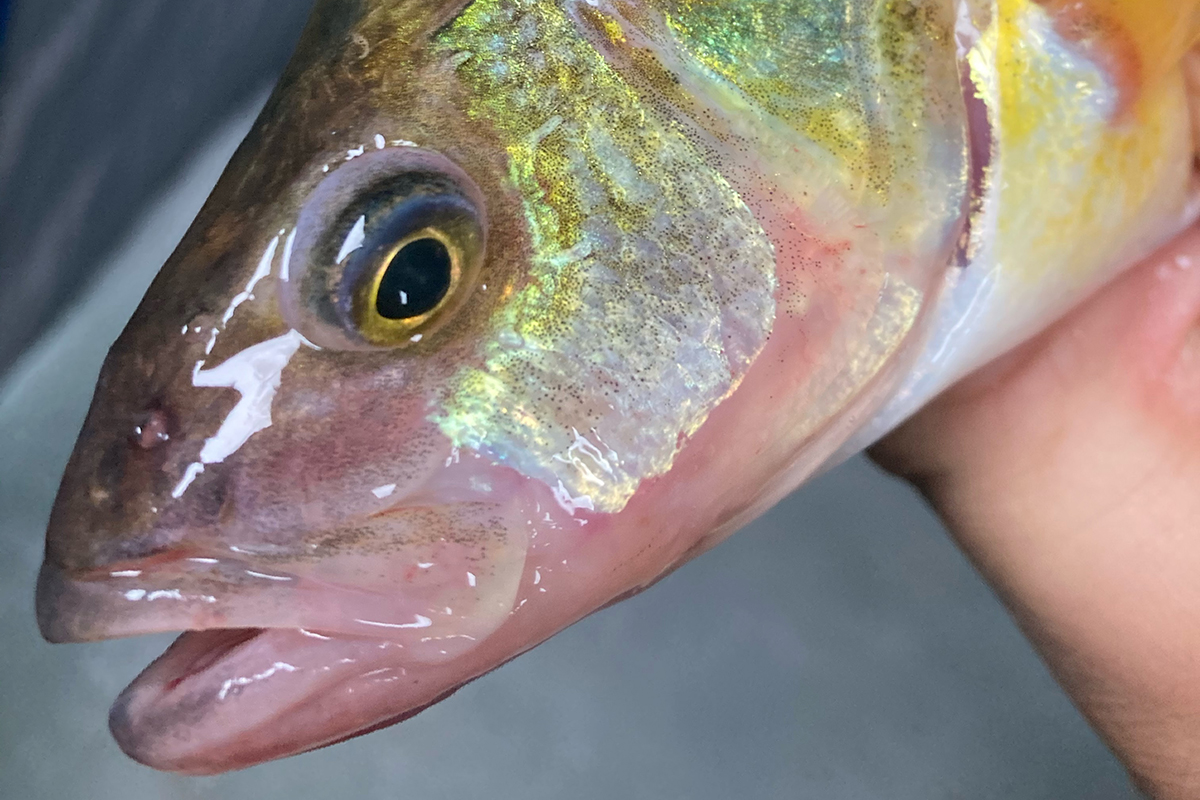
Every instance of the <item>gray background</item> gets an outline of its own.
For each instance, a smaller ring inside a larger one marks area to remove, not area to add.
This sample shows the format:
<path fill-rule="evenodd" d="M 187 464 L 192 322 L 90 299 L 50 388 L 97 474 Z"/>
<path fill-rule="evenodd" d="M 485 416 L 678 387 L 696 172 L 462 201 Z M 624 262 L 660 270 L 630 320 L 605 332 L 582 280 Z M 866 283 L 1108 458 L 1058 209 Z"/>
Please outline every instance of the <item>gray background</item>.
<path fill-rule="evenodd" d="M 223 122 L 230 108 L 262 90 L 284 66 L 313 0 L 12 0 L 10 26 L 0 61 L 0 292 L 0 371 L 75 298 L 101 256 L 128 231 L 132 213 L 162 184 L 164 174 L 179 168 L 187 152 Z"/>
<path fill-rule="evenodd" d="M 585 621 L 407 724 L 334 748 L 215 779 L 187 779 L 157 774 L 126 759 L 106 735 L 106 704 L 169 640 L 163 637 L 83 646 L 48 646 L 38 639 L 31 602 L 45 519 L 101 359 L 161 261 L 169 254 L 252 118 L 254 100 L 281 65 L 303 15 L 303 2 L 256 0 L 17 0 L 0 90 L 0 367 L 52 319 L 58 321 L 0 380 L 0 798 L 363 798 L 711 798 L 1050 799 L 1134 797 L 1121 770 L 1071 707 L 988 591 L 912 493 L 858 460 L 814 482 L 726 544 L 643 595 Z"/>

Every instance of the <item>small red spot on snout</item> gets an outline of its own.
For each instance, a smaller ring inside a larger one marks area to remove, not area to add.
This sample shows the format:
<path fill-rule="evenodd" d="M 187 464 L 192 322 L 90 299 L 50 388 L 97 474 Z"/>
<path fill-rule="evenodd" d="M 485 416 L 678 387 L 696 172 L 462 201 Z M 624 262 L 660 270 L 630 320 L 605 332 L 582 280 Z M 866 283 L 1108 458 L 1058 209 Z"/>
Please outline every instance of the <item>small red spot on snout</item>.
<path fill-rule="evenodd" d="M 150 450 L 163 444 L 170 439 L 170 427 L 168 415 L 160 408 L 154 407 L 145 412 L 135 424 L 131 433 L 132 442 L 143 450 Z"/>

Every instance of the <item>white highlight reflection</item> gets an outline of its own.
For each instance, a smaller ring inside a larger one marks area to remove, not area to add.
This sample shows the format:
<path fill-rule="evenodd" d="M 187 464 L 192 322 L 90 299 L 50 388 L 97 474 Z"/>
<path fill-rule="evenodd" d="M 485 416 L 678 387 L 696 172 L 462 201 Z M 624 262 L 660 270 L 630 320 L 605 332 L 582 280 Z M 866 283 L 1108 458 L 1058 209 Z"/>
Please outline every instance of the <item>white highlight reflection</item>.
<path fill-rule="evenodd" d="M 344 262 L 349 255 L 363 246 L 365 239 L 365 215 L 362 215 L 357 221 L 345 239 L 337 257 L 336 263 L 340 264 Z"/>
<path fill-rule="evenodd" d="M 243 396 L 225 419 L 215 435 L 206 440 L 200 454 L 200 460 L 189 465 L 181 479 L 172 492 L 174 498 L 179 499 L 204 470 L 205 465 L 222 462 L 248 441 L 251 436 L 271 425 L 271 405 L 281 380 L 282 372 L 305 339 L 299 332 L 292 330 L 282 336 L 254 345 L 227 359 L 216 367 L 204 371 L 204 361 L 198 361 L 193 371 L 192 384 L 198 388 L 233 388 Z M 280 239 L 278 235 L 272 239 L 244 290 L 232 300 L 222 320 L 222 328 L 231 319 L 238 306 L 253 296 L 253 290 L 262 279 L 270 275 Z M 285 261 L 290 260 L 294 231 L 285 245 Z M 215 328 L 206 352 L 211 352 L 218 332 Z"/>
<path fill-rule="evenodd" d="M 325 641 L 329 641 L 332 637 L 326 636 L 301 628 L 298 629 L 301 634 L 307 637 Z"/>
<path fill-rule="evenodd" d="M 272 575 L 251 570 L 245 570 L 245 574 L 254 577 L 261 578 L 273 581 L 278 581 L 287 582 L 292 580 L 292 578 L 287 576 L 282 576 Z"/>
<path fill-rule="evenodd" d="M 126 600 L 135 601 L 145 600 L 150 602 L 163 599 L 183 601 L 190 600 L 199 600 L 206 603 L 216 603 L 216 597 L 208 595 L 185 596 L 177 589 L 169 589 L 148 591 L 144 589 L 132 589 L 122 593 Z"/>
<path fill-rule="evenodd" d="M 282 336 L 255 345 L 233 356 L 211 370 L 196 370 L 193 375 L 193 385 L 197 387 L 233 388 L 243 396 L 229 414 L 216 434 L 206 441 L 200 455 L 202 464 L 219 463 L 239 449 L 254 434 L 271 425 L 271 403 L 280 384 L 282 372 L 304 340 L 298 332 L 290 331 Z"/>
<path fill-rule="evenodd" d="M 270 677 L 279 672 L 296 672 L 298 668 L 285 662 L 276 661 L 271 667 L 264 671 L 247 677 L 238 677 L 225 680 L 218 694 L 218 700 L 224 700 L 234 687 L 241 687 Z"/>
<path fill-rule="evenodd" d="M 279 242 L 279 236 L 275 236 L 262 257 L 258 266 L 243 291 L 234 297 L 224 314 L 221 323 L 222 329 L 226 326 L 240 305 L 253 296 L 253 292 L 258 283 L 270 274 Z"/>
<path fill-rule="evenodd" d="M 416 621 L 412 623 L 388 623 L 359 619 L 355 619 L 355 622 L 370 626 L 381 627 L 395 629 L 421 629 L 433 626 L 430 618 L 418 614 L 414 615 Z"/>
<path fill-rule="evenodd" d="M 286 240 L 284 250 L 281 266 L 280 277 L 283 282 L 288 282 L 290 279 L 290 263 L 297 233 L 297 229 L 293 229 Z"/>
<path fill-rule="evenodd" d="M 578 510 L 595 511 L 595 506 L 590 496 L 585 495 L 578 497 L 573 497 L 560 479 L 557 486 L 552 488 L 553 496 L 560 507 L 574 517 Z"/>

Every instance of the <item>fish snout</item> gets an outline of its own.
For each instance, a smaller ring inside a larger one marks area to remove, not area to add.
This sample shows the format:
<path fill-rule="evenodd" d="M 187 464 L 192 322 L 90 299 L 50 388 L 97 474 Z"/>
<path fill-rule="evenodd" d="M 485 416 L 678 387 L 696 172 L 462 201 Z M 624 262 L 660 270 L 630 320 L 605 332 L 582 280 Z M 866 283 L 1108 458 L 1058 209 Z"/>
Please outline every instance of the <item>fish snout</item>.
<path fill-rule="evenodd" d="M 138 422 L 84 448 L 82 441 L 65 475 L 47 529 L 45 558 L 38 579 L 36 600 L 38 623 L 44 637 L 51 642 L 86 641 L 180 627 L 178 613 L 152 622 L 130 614 L 131 600 L 161 591 L 158 597 L 178 596 L 187 587 L 168 577 L 158 586 L 132 585 L 145 575 L 200 548 L 225 503 L 226 481 L 219 475 L 191 497 L 186 505 L 168 505 L 170 448 L 168 415 L 157 407 L 141 415 Z"/>
<path fill-rule="evenodd" d="M 204 407 L 185 409 L 173 401 L 169 387 L 152 391 L 130 389 L 135 377 L 120 369 L 114 377 L 102 381 L 62 479 L 48 528 L 46 556 L 67 569 L 84 570 L 151 555 L 171 544 L 177 537 L 174 532 L 185 527 L 192 530 L 214 526 L 226 502 L 227 479 L 213 476 L 182 505 L 175 489 L 196 452 L 194 437 L 186 428 L 201 429 L 203 421 L 227 411 L 232 399 L 214 395 Z"/>
<path fill-rule="evenodd" d="M 136 354 L 154 351 L 130 347 L 124 340 L 115 346 L 103 369 L 93 403 L 60 484 L 47 528 L 45 558 L 38 581 L 37 610 L 41 633 L 50 641 L 83 641 L 142 632 L 122 607 L 131 603 L 124 595 L 136 588 L 171 590 L 179 586 L 117 588 L 116 584 L 161 563 L 207 548 L 228 507 L 231 475 L 215 473 L 182 502 L 173 494 L 197 448 L 192 430 L 203 430 L 209 419 L 228 412 L 234 401 L 218 392 L 189 408 L 182 404 L 175 383 L 190 380 L 158 366 L 176 351 L 168 346 L 161 347 L 165 355 L 153 362 Z"/>
<path fill-rule="evenodd" d="M 204 424 L 194 425 L 165 394 L 151 402 L 122 404 L 98 397 L 65 476 L 48 528 L 46 557 L 37 584 L 37 614 L 43 637 L 52 642 L 81 642 L 162 632 L 225 629 L 288 629 L 405 643 L 407 657 L 423 664 L 444 661 L 473 648 L 508 618 L 525 571 L 526 530 L 538 504 L 519 475 L 474 459 L 462 461 L 431 451 L 406 469 L 357 473 L 326 425 L 302 424 L 301 399 L 276 404 L 275 425 L 258 433 L 253 443 L 223 462 L 207 464 L 199 457 L 229 405 L 196 410 Z"/>

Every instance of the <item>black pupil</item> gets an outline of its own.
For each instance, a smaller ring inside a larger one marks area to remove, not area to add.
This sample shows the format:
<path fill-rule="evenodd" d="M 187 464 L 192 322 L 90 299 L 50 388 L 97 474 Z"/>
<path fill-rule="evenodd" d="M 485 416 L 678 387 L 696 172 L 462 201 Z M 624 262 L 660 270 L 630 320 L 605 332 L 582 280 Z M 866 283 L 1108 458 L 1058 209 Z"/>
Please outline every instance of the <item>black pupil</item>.
<path fill-rule="evenodd" d="M 450 288 L 452 269 L 451 256 L 443 243 L 433 238 L 422 238 L 409 243 L 395 254 L 382 277 L 376 300 L 376 309 L 382 317 L 394 320 L 403 320 L 418 317 L 436 308 Z"/>

